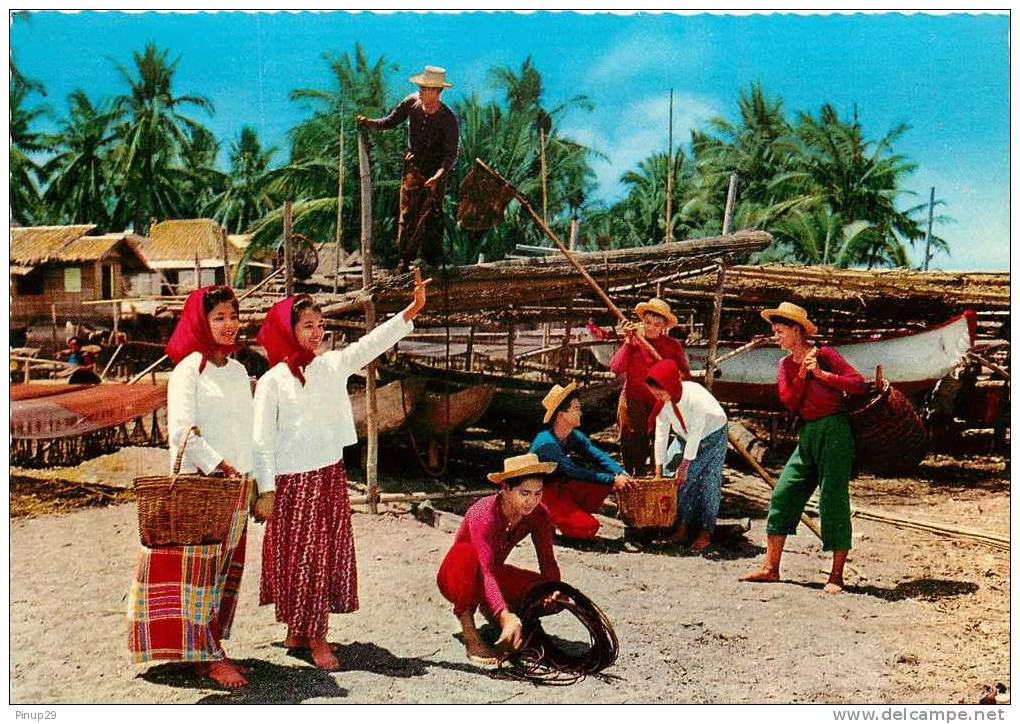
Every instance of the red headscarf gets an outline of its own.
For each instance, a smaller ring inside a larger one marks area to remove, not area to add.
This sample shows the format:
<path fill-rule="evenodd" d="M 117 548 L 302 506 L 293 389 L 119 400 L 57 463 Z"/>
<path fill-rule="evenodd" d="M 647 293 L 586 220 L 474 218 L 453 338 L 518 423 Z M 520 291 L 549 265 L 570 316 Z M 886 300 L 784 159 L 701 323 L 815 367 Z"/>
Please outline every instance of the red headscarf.
<path fill-rule="evenodd" d="M 214 285 L 198 289 L 190 293 L 185 302 L 181 316 L 165 348 L 166 353 L 176 365 L 191 353 L 198 351 L 202 356 L 199 371 L 204 371 L 208 355 L 217 352 L 229 354 L 240 349 L 239 345 L 223 345 L 216 342 L 213 337 L 204 306 L 206 292 L 218 288 Z"/>
<path fill-rule="evenodd" d="M 295 303 L 308 295 L 300 294 L 283 299 L 272 307 L 263 322 L 257 335 L 257 340 L 266 350 L 271 368 L 283 360 L 296 378 L 304 385 L 305 381 L 303 370 L 315 357 L 315 353 L 302 347 L 298 342 L 291 323 L 292 310 Z"/>
<path fill-rule="evenodd" d="M 677 363 L 671 359 L 661 359 L 650 366 L 646 379 L 654 381 L 660 387 L 669 393 L 672 409 L 686 432 L 686 425 L 683 417 L 676 403 L 682 398 L 682 384 Z M 648 432 L 652 433 L 655 428 L 655 422 L 665 403 L 657 398 L 648 421 Z"/>

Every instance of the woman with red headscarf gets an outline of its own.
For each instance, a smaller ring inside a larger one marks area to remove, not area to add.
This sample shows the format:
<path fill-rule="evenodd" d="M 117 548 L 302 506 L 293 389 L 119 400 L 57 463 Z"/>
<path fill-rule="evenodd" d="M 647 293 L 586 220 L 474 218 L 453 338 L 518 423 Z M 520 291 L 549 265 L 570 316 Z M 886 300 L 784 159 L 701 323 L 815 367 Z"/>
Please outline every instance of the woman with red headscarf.
<path fill-rule="evenodd" d="M 259 331 L 258 340 L 266 349 L 272 368 L 259 380 L 255 394 L 254 434 L 256 475 L 260 493 L 255 509 L 256 520 L 268 520 L 264 536 L 260 604 L 275 604 L 276 621 L 288 623 L 285 647 L 309 649 L 317 667 L 336 671 L 340 664 L 326 639 L 329 613 L 348 613 L 358 609 L 356 563 L 343 448 L 357 442 L 354 419 L 346 388 L 348 378 L 413 330 L 412 320 L 425 305 L 425 284 L 417 271 L 413 302 L 401 312 L 350 346 L 316 356 L 324 334 L 323 316 L 309 295 L 292 296 L 274 305 Z"/>
<path fill-rule="evenodd" d="M 666 540 L 670 542 L 687 543 L 696 526 L 699 531 L 691 546 L 693 552 L 703 552 L 710 544 L 720 506 L 723 469 L 727 445 L 727 416 L 718 402 L 707 389 L 695 382 L 684 379 L 678 365 L 672 360 L 663 359 L 651 364 L 645 383 L 656 401 L 648 421 L 649 434 L 654 432 L 653 452 L 656 475 L 673 475 L 679 481 L 677 527 Z M 670 433 L 677 435 L 670 444 Z"/>
<path fill-rule="evenodd" d="M 244 668 L 227 658 L 220 642 L 229 635 L 244 564 L 249 492 L 246 488 L 239 496 L 228 539 L 219 545 L 181 546 L 142 549 L 129 599 L 129 650 L 135 663 L 156 660 L 195 662 L 198 672 L 229 688 L 247 684 Z M 166 347 L 167 354 L 176 364 L 168 384 L 167 407 L 171 468 L 179 446 L 187 439 L 180 471 L 232 475 L 252 472 L 252 397 L 249 377 L 243 365 L 227 356 L 238 349 L 235 343 L 239 327 L 238 300 L 227 286 L 212 286 L 193 291 L 186 300 L 181 317 Z"/>

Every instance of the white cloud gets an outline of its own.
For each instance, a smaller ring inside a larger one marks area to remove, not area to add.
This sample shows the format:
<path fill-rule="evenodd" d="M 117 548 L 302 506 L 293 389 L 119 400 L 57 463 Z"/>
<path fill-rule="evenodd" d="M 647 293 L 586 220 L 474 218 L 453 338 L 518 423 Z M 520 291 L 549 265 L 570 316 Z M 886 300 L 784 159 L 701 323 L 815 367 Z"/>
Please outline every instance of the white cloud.
<path fill-rule="evenodd" d="M 597 111 L 588 118 L 584 126 L 564 128 L 565 134 L 605 154 L 608 158 L 594 160 L 593 165 L 599 185 L 598 195 L 608 203 L 618 199 L 625 189 L 618 179 L 625 171 L 636 168 L 638 162 L 657 152 L 666 152 L 668 143 L 669 97 L 667 93 L 642 97 L 632 102 L 625 108 L 610 117 Z M 713 100 L 695 95 L 674 93 L 674 148 L 687 142 L 692 128 L 704 126 L 705 120 L 722 112 Z"/>
<path fill-rule="evenodd" d="M 627 36 L 608 48 L 603 57 L 590 71 L 590 80 L 596 83 L 622 83 L 652 71 L 675 73 L 677 70 L 698 67 L 705 63 L 708 55 L 706 47 L 703 43 L 660 33 L 641 33 Z"/>

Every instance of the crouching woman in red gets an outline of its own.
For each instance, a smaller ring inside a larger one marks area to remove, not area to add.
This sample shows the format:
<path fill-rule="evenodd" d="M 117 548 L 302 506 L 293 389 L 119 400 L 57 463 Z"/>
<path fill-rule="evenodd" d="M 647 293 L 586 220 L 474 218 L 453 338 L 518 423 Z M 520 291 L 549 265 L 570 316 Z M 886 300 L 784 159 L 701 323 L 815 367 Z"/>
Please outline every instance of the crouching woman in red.
<path fill-rule="evenodd" d="M 542 463 L 534 453 L 505 459 L 503 472 L 489 474 L 488 478 L 502 487 L 499 493 L 481 499 L 469 508 L 437 575 L 437 583 L 441 592 L 454 606 L 454 613 L 460 622 L 468 658 L 483 663 L 495 663 L 502 653 L 482 641 L 474 621 L 475 609 L 481 605 L 485 616 L 501 627 L 501 634 L 496 643 L 497 648 L 515 650 L 522 645 L 522 627 L 520 619 L 513 611 L 530 588 L 539 582 L 560 580 L 560 573 L 552 551 L 553 527 L 547 510 L 541 503 L 545 479 L 556 467 L 556 463 Z M 539 573 L 507 565 L 505 561 L 513 548 L 531 534 L 540 566 Z"/>

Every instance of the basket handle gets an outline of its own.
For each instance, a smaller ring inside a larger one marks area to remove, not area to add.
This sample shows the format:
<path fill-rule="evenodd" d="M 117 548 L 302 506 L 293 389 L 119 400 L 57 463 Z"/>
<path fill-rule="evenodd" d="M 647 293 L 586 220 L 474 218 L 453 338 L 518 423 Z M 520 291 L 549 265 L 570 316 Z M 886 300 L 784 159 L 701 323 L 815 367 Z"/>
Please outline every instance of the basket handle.
<path fill-rule="evenodd" d="M 193 425 L 186 432 L 185 436 L 178 449 L 172 472 L 172 478 L 171 485 L 179 474 L 182 463 L 185 450 L 188 439 L 193 432 L 197 435 L 201 435 L 198 427 Z"/>

